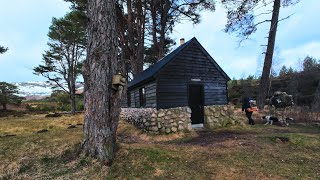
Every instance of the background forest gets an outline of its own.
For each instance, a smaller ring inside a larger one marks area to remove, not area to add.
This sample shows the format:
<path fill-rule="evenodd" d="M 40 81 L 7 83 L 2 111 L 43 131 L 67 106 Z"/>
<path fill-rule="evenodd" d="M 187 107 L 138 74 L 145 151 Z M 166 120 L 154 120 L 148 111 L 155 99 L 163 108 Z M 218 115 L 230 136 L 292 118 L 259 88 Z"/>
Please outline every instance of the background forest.
<path fill-rule="evenodd" d="M 307 106 L 311 109 L 318 110 L 319 108 L 320 78 L 320 60 L 317 60 L 311 57 L 307 56 L 303 61 L 302 65 L 301 70 L 295 70 L 290 67 L 283 66 L 278 73 L 273 72 L 271 75 L 269 87 L 268 91 L 269 96 L 272 96 L 274 92 L 279 91 L 287 92 L 287 94 L 293 95 L 293 98 L 295 105 L 302 106 Z M 241 100 L 243 96 L 250 96 L 256 98 L 258 94 L 259 78 L 252 75 L 250 75 L 246 78 L 243 78 L 238 80 L 234 79 L 229 81 L 228 85 L 229 101 L 239 106 L 240 106 Z"/>

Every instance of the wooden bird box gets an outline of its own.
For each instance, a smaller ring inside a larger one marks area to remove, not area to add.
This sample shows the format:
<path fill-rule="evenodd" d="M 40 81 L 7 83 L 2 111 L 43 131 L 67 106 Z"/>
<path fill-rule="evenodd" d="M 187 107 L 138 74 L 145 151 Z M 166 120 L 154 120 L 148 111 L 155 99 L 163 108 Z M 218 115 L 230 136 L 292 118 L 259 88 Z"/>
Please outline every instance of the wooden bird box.
<path fill-rule="evenodd" d="M 116 73 L 118 74 L 113 75 L 112 82 L 112 87 L 117 90 L 119 86 L 123 86 L 124 87 L 126 83 L 126 81 L 125 77 L 123 77 L 120 73 Z"/>

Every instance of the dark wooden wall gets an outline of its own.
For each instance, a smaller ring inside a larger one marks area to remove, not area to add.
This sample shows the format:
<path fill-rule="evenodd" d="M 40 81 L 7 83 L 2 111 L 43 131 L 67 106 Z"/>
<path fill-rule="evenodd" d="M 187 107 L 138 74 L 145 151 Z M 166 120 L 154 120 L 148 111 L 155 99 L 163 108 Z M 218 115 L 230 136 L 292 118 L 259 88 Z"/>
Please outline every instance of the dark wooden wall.
<path fill-rule="evenodd" d="M 156 82 L 152 82 L 142 86 L 141 86 L 132 90 L 130 90 L 130 93 L 131 103 L 130 107 L 140 107 L 139 89 L 143 87 L 145 88 L 146 98 L 146 108 L 156 108 Z"/>
<path fill-rule="evenodd" d="M 165 108 L 187 106 L 188 104 L 188 84 L 203 84 L 204 88 L 204 105 L 220 105 L 227 104 L 227 81 L 222 74 L 205 55 L 195 44 L 194 44 L 184 49 L 175 59 L 174 59 L 169 62 L 159 73 L 157 77 L 157 108 Z M 201 81 L 197 82 L 190 81 L 193 79 L 201 79 Z"/>

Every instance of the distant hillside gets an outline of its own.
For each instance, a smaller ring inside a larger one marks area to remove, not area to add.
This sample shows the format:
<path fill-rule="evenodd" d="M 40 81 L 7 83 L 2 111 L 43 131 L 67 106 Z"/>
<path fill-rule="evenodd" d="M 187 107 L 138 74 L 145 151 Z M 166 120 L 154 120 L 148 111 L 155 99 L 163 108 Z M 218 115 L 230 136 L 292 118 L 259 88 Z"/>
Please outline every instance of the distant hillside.
<path fill-rule="evenodd" d="M 28 82 L 21 82 L 11 83 L 15 85 L 19 88 L 19 94 L 17 95 L 24 97 L 28 100 L 33 99 L 41 99 L 50 96 L 52 92 L 54 87 L 55 87 L 55 83 L 47 81 L 32 81 Z M 77 82 L 76 84 L 76 88 L 78 89 L 83 87 L 83 83 L 81 82 Z"/>

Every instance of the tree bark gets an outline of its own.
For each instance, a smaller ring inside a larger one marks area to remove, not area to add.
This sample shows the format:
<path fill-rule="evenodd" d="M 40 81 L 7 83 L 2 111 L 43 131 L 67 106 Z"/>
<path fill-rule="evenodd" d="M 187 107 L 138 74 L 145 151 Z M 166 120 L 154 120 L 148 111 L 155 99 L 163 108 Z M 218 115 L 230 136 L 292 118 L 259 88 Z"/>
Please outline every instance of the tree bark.
<path fill-rule="evenodd" d="M 7 104 L 6 103 L 2 103 L 3 109 L 5 112 L 7 109 Z"/>
<path fill-rule="evenodd" d="M 267 51 L 266 52 L 263 69 L 259 87 L 258 106 L 261 110 L 263 108 L 264 104 L 264 102 L 268 94 L 270 76 L 270 72 L 271 68 L 273 55 L 274 51 L 276 35 L 280 8 L 280 0 L 274 0 L 273 11 L 270 28 L 268 39 Z"/>
<path fill-rule="evenodd" d="M 120 109 L 121 94 L 122 88 L 117 91 L 112 88 L 112 76 L 116 73 L 117 67 L 117 51 L 118 43 L 116 27 L 116 21 L 115 0 L 88 0 L 88 16 L 89 20 L 88 31 L 88 38 L 87 57 L 83 67 L 83 74 L 85 82 L 85 115 L 84 134 L 83 151 L 88 155 L 96 158 L 110 166 L 115 156 L 116 144 L 116 132 L 118 124 Z"/>

